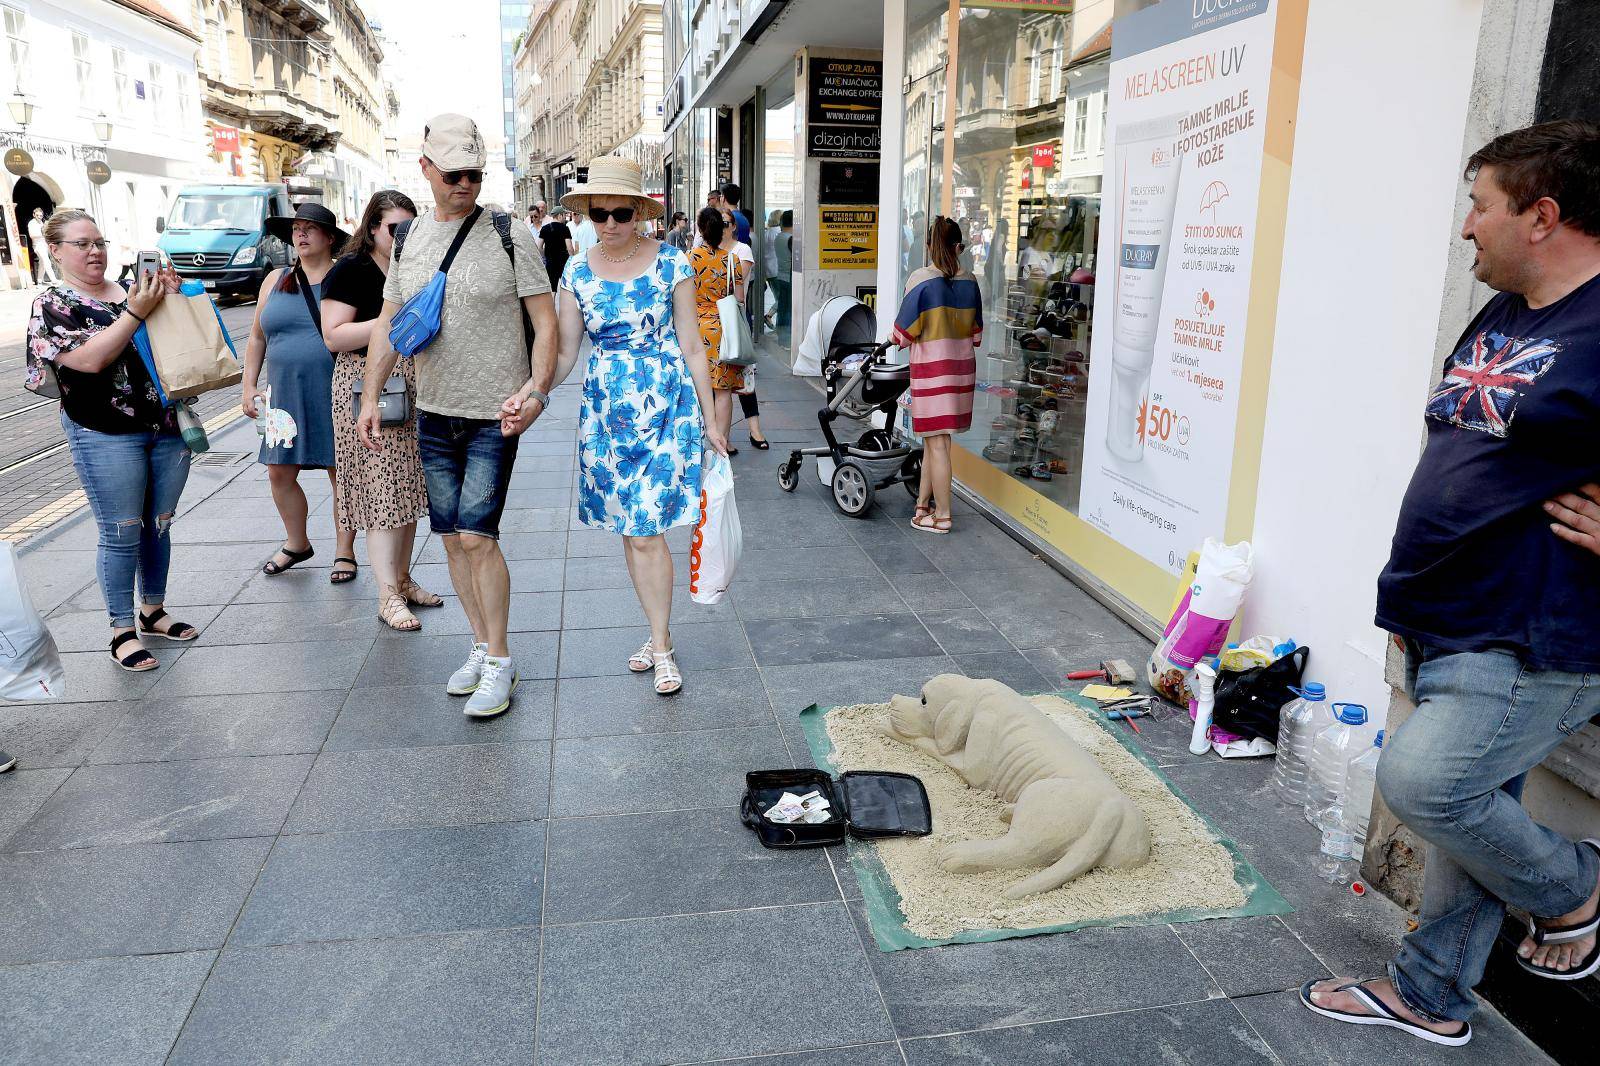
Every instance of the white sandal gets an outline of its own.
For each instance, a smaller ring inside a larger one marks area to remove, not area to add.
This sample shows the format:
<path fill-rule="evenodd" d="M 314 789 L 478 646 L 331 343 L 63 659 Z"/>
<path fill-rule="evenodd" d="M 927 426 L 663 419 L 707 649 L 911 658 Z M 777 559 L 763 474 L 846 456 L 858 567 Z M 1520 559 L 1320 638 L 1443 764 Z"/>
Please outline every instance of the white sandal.
<path fill-rule="evenodd" d="M 648 638 L 640 649 L 629 658 L 628 665 L 630 671 L 636 673 L 642 673 L 650 671 L 654 666 L 652 642 Z"/>
<path fill-rule="evenodd" d="M 669 649 L 661 652 L 651 652 L 655 674 L 654 686 L 657 694 L 663 696 L 672 695 L 682 690 L 683 678 L 674 659 L 674 651 Z"/>

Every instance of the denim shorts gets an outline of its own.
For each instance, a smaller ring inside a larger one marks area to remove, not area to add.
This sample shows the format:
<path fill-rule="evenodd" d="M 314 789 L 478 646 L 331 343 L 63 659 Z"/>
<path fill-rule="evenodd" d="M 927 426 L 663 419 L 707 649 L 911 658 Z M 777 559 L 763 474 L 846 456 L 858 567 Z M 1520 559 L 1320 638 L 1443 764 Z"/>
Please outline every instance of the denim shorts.
<path fill-rule="evenodd" d="M 432 532 L 443 536 L 465 532 L 498 540 L 499 527 L 517 449 L 518 437 L 502 437 L 499 421 L 445 416 L 419 409 L 417 418 L 420 455 L 426 483 Z"/>

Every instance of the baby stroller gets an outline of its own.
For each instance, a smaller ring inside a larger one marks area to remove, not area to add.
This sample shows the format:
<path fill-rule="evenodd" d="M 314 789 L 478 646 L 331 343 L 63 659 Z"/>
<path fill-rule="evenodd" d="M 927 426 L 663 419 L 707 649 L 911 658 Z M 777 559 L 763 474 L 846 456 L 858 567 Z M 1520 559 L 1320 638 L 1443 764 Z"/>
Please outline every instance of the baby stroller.
<path fill-rule="evenodd" d="M 875 343 L 876 320 L 869 307 L 843 295 L 828 302 L 821 311 L 827 346 L 820 364 L 828 403 L 817 415 L 826 447 L 793 450 L 777 471 L 781 489 L 791 492 L 797 488 L 804 456 L 815 456 L 819 482 L 829 486 L 836 506 L 847 516 L 862 517 L 870 508 L 876 491 L 900 482 L 913 497 L 918 493 L 923 449 L 901 438 L 894 429 L 899 399 L 910 386 L 910 365 L 893 361 L 890 342 Z M 855 444 L 840 444 L 833 425 L 840 415 L 868 424 Z"/>

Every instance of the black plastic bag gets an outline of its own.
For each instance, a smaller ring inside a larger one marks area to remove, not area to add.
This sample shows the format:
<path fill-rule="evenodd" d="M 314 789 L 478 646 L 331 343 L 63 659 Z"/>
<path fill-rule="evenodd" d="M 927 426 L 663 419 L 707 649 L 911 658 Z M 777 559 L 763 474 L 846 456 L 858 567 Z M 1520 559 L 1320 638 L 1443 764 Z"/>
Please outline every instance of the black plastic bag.
<path fill-rule="evenodd" d="M 1302 646 L 1269 664 L 1240 672 L 1226 671 L 1220 673 L 1216 683 L 1213 723 L 1222 730 L 1248 738 L 1262 738 L 1276 744 L 1281 708 L 1296 697 L 1295 689 L 1301 686 L 1310 648 Z"/>

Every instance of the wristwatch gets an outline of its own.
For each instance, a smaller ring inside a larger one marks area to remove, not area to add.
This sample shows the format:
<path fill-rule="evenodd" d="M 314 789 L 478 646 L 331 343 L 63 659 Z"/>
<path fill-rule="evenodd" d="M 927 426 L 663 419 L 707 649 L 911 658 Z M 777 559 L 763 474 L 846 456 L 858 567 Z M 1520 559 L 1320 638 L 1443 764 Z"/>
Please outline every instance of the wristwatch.
<path fill-rule="evenodd" d="M 535 389 L 529 391 L 525 399 L 537 399 L 540 401 L 542 410 L 547 410 L 550 405 L 550 396 L 546 393 Z"/>

